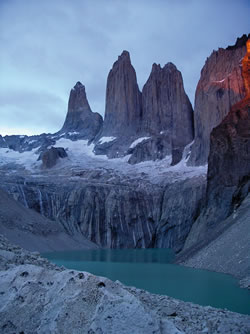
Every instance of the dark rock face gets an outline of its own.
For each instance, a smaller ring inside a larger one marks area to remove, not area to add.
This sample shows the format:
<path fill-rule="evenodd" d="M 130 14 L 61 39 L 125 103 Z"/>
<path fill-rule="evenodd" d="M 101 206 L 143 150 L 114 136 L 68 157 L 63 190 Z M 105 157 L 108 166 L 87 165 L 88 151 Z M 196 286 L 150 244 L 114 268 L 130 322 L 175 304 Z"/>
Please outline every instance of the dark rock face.
<path fill-rule="evenodd" d="M 242 61 L 242 72 L 245 88 L 247 95 L 243 100 L 234 105 L 229 113 L 222 123 L 212 131 L 210 142 L 210 152 L 208 162 L 208 201 L 213 203 L 216 200 L 216 207 L 219 207 L 223 214 L 229 214 L 223 211 L 229 206 L 235 204 L 245 197 L 250 188 L 250 88 L 250 38 L 248 45 L 248 51 Z M 224 197 L 228 198 L 228 206 L 221 202 Z"/>
<path fill-rule="evenodd" d="M 212 206 L 216 207 L 216 213 L 213 215 L 219 218 L 215 218 L 211 222 L 217 222 L 222 214 L 224 216 L 229 214 L 235 204 L 243 198 L 250 189 L 250 98 L 245 105 L 239 104 L 235 105 L 221 124 L 212 131 L 210 145 L 211 145 L 208 163 L 208 186 L 207 190 L 208 196 L 208 204 L 212 211 Z"/>
<path fill-rule="evenodd" d="M 56 141 L 55 138 L 59 139 L 61 137 L 57 137 L 53 135 L 44 133 L 40 135 L 27 136 L 25 135 L 13 135 L 9 136 L 7 135 L 4 137 L 0 138 L 0 147 L 2 147 L 10 149 L 21 153 L 26 151 L 30 151 L 37 148 L 37 153 L 43 152 L 43 151 L 47 149 L 48 146 L 55 145 Z"/>
<path fill-rule="evenodd" d="M 241 61 L 245 54 L 246 50 L 245 42 L 244 44 L 241 39 L 237 41 L 235 46 L 224 49 L 220 48 L 218 51 L 214 51 L 207 60 L 201 72 L 201 76 L 196 90 L 194 114 L 195 128 L 195 140 L 189 162 L 190 165 L 206 165 L 209 152 L 210 143 L 209 140 L 210 134 L 213 128 L 220 124 L 220 123 L 228 113 L 233 105 L 245 97 L 245 90 L 241 72 Z M 242 38 L 245 40 L 246 36 Z"/>
<path fill-rule="evenodd" d="M 124 51 L 118 58 L 108 75 L 106 91 L 106 101 L 105 114 L 102 132 L 100 136 L 126 136 L 133 135 L 137 132 L 140 123 L 141 107 L 141 94 L 138 87 L 137 82 L 136 74 L 130 60 L 130 54 L 126 51 Z"/>
<path fill-rule="evenodd" d="M 7 148 L 8 146 L 4 138 L 0 135 L 0 148 Z"/>
<path fill-rule="evenodd" d="M 17 151 L 22 152 L 24 146 L 28 137 L 29 136 L 23 135 L 7 135 L 3 137 L 2 136 L 2 141 L 0 138 L 0 143 L 1 147 L 6 147 L 13 150 Z"/>
<path fill-rule="evenodd" d="M 250 82 L 250 39 L 248 45 L 248 51 L 242 61 L 242 70 L 243 80 L 247 94 L 245 98 L 233 106 L 228 114 L 218 127 L 212 130 L 210 142 L 210 151 L 208 161 L 207 192 L 206 197 L 206 205 L 200 216 L 193 226 L 185 247 L 188 248 L 196 243 L 205 239 L 209 229 L 217 228 L 221 221 L 228 217 L 241 203 L 250 191 L 250 94 L 249 90 Z"/>
<path fill-rule="evenodd" d="M 97 137 L 95 150 L 96 154 L 105 153 L 111 158 L 125 155 L 130 152 L 129 147 L 132 142 L 137 138 L 147 136 L 153 137 L 151 142 L 140 144 L 133 152 L 133 157 L 128 161 L 131 163 L 136 163 L 147 160 L 161 159 L 168 154 L 173 154 L 173 162 L 178 163 L 181 159 L 183 148 L 193 140 L 193 111 L 189 99 L 185 93 L 181 74 L 173 64 L 169 63 L 162 68 L 158 65 L 154 64 L 148 80 L 143 89 L 141 94 L 138 87 L 135 71 L 131 64 L 129 53 L 125 50 L 114 64 L 112 69 L 109 74 L 107 82 L 106 101 L 106 108 L 103 128 Z M 117 139 L 110 144 L 100 145 L 97 141 L 104 136 L 109 137 L 113 136 Z"/>
<path fill-rule="evenodd" d="M 16 179 L 12 184 L 9 180 L 1 186 L 10 193 L 13 197 L 32 209 L 36 210 L 52 220 L 59 220 L 69 234 L 75 235 L 79 234 L 96 243 L 101 247 L 118 248 L 170 247 L 177 251 L 181 249 L 197 214 L 200 203 L 204 197 L 206 181 L 203 176 L 176 182 L 166 187 L 134 179 L 127 183 L 120 175 L 112 174 L 112 171 L 105 171 L 106 175 L 99 170 L 82 170 L 81 178 L 76 181 L 69 181 L 65 178 L 63 183 L 55 178 L 51 180 L 47 179 L 37 181 L 33 179 L 18 183 Z"/>
<path fill-rule="evenodd" d="M 72 90 L 71 89 L 68 105 L 68 111 L 65 122 L 60 132 L 80 132 L 82 138 L 92 140 L 100 130 L 103 122 L 101 115 L 92 112 L 90 107 L 86 96 L 85 87 L 78 81 Z"/>
<path fill-rule="evenodd" d="M 171 139 L 170 136 L 167 136 L 163 134 L 162 135 L 154 136 L 138 144 L 133 148 L 129 149 L 127 153 L 131 155 L 128 161 L 130 164 L 134 164 L 145 161 L 149 160 L 153 160 L 153 161 L 162 159 L 168 155 L 171 155 L 172 151 L 171 143 Z"/>
<path fill-rule="evenodd" d="M 162 205 L 162 212 L 155 236 L 155 242 L 154 247 L 159 248 L 171 248 L 178 252 L 182 249 L 186 239 L 191 229 L 193 223 L 199 214 L 200 213 L 200 209 L 204 203 L 206 183 L 203 177 L 196 177 L 198 178 L 188 179 L 171 185 L 165 190 Z"/>
<path fill-rule="evenodd" d="M 59 158 L 63 158 L 67 157 L 67 154 L 64 148 L 60 147 L 54 148 L 56 147 L 51 147 L 51 148 L 40 154 L 38 160 L 42 160 L 43 164 L 42 163 L 42 168 L 51 168 L 56 165 L 57 162 Z"/>
<path fill-rule="evenodd" d="M 151 73 L 146 83 L 143 88 L 142 95 L 142 128 L 145 132 L 153 135 L 157 135 L 163 132 L 170 138 L 173 156 L 173 160 L 175 163 L 179 162 L 184 147 L 193 140 L 194 133 L 193 124 L 193 112 L 191 104 L 184 90 L 182 76 L 174 64 L 168 63 L 162 69 L 160 65 L 153 64 Z"/>

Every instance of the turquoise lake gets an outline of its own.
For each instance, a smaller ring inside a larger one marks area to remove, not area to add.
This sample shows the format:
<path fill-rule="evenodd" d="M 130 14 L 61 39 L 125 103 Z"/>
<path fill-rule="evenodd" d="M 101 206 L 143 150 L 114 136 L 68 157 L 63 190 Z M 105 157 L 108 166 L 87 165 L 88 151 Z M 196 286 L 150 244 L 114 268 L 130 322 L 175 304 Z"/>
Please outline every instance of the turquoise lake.
<path fill-rule="evenodd" d="M 152 293 L 167 295 L 179 299 L 203 305 L 208 305 L 219 308 L 225 308 L 229 310 L 245 314 L 250 314 L 250 291 L 239 288 L 237 280 L 228 275 L 176 265 L 171 263 L 174 259 L 174 255 L 170 250 L 164 249 L 124 249 L 120 250 L 102 249 L 96 250 L 89 250 L 45 253 L 42 255 L 52 262 L 70 269 L 89 272 L 95 275 L 107 277 L 113 281 L 118 280 L 126 285 L 144 289 Z"/>

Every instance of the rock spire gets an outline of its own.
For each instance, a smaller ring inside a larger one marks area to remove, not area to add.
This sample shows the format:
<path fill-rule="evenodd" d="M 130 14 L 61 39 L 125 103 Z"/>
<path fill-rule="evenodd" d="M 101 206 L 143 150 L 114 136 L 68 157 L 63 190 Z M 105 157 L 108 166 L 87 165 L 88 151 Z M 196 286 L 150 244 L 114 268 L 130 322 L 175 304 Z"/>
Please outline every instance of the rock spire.
<path fill-rule="evenodd" d="M 174 64 L 168 63 L 162 69 L 160 65 L 153 64 L 151 73 L 142 91 L 142 128 L 144 132 L 150 135 L 159 135 L 161 132 L 170 138 L 172 149 L 172 153 L 176 156 L 172 159 L 174 163 L 178 162 L 181 158 L 184 147 L 193 140 L 194 131 L 193 128 L 193 109 L 184 89 L 182 76 Z"/>
<path fill-rule="evenodd" d="M 101 116 L 97 113 L 93 113 L 89 105 L 86 94 L 85 90 L 85 86 L 78 82 L 77 82 L 73 89 L 71 89 L 70 95 L 68 103 L 68 110 L 65 122 L 60 132 L 79 132 L 82 138 L 84 138 L 92 140 L 96 135 L 99 131 L 102 125 L 103 121 Z"/>
<path fill-rule="evenodd" d="M 131 63 L 130 56 L 128 51 L 123 51 L 114 64 L 107 78 L 105 115 L 103 127 L 102 136 L 120 136 L 122 135 L 127 136 L 135 133 L 138 129 L 140 121 L 141 109 L 141 94 L 139 90 L 135 71 Z"/>

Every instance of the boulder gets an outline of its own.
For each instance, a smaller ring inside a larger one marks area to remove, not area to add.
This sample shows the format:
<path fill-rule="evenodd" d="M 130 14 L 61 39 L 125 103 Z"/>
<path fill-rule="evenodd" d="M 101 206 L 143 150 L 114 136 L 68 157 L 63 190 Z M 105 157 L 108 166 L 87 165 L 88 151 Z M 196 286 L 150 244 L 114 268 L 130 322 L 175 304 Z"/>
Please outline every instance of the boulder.
<path fill-rule="evenodd" d="M 41 153 L 38 159 L 38 160 L 42 160 L 42 167 L 45 168 L 51 168 L 56 165 L 57 162 L 59 158 L 63 158 L 67 157 L 67 154 L 64 148 L 60 147 L 54 148 L 56 147 L 52 147 Z"/>

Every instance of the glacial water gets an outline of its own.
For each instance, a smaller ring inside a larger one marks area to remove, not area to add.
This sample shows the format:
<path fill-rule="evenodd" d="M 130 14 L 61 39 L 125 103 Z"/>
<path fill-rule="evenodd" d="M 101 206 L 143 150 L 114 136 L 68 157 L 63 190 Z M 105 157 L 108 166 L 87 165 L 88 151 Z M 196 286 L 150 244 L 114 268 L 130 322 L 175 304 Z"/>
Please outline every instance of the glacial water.
<path fill-rule="evenodd" d="M 176 265 L 171 263 L 174 259 L 174 255 L 170 250 L 164 249 L 129 249 L 117 250 L 103 249 L 101 250 L 89 250 L 45 253 L 42 255 L 52 262 L 70 269 L 89 272 L 95 275 L 107 277 L 113 281 L 118 280 L 126 285 L 144 289 L 152 293 L 167 295 L 172 297 L 206 306 L 211 306 L 219 308 L 225 308 L 229 310 L 245 314 L 250 314 L 250 291 L 239 288 L 237 280 L 228 275 Z"/>

